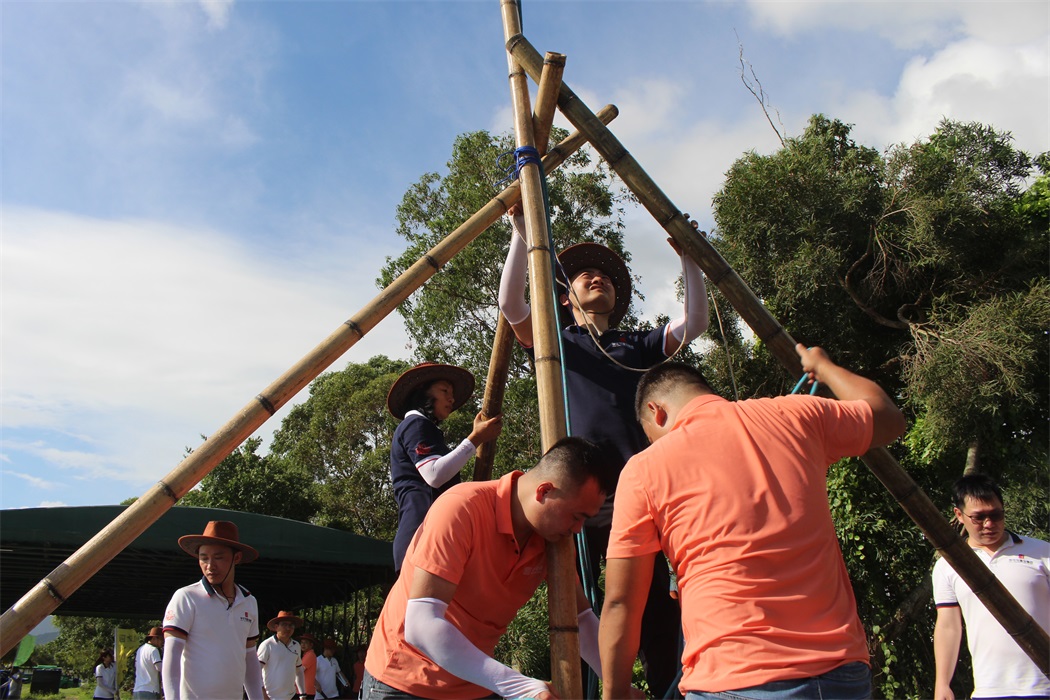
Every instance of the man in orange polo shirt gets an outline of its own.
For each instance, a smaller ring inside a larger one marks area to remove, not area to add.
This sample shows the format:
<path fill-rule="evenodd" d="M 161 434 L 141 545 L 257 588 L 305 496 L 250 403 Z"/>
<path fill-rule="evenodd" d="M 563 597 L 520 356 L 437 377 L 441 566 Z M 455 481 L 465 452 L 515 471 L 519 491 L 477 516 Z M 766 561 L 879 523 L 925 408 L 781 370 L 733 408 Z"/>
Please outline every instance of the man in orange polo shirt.
<path fill-rule="evenodd" d="M 464 483 L 453 487 L 434 502 L 408 548 L 399 577 L 384 604 L 366 657 L 362 699 L 415 697 L 453 700 L 490 697 L 494 692 L 503 697 L 553 698 L 548 683 L 525 676 L 491 658 L 496 644 L 522 605 L 529 600 L 546 575 L 546 544 L 579 533 L 585 520 L 597 513 L 611 487 L 599 448 L 580 438 L 565 438 L 554 445 L 528 473 L 513 472 L 496 481 Z M 597 653 L 597 620 L 578 585 L 581 657 L 593 668 L 600 668 Z"/>
<path fill-rule="evenodd" d="M 610 541 L 600 639 L 605 699 L 624 698 L 638 644 L 640 621 L 654 555 L 663 550 L 677 574 L 685 640 L 681 692 L 693 700 L 730 692 L 740 698 L 809 697 L 870 698 L 870 667 L 865 637 L 829 510 L 825 475 L 831 463 L 892 442 L 906 429 L 903 415 L 878 385 L 834 364 L 821 348 L 796 347 L 810 380 L 823 382 L 840 400 L 800 395 L 730 402 L 714 394 L 697 370 L 680 364 L 665 364 L 643 375 L 636 396 L 636 412 L 652 445 L 629 461 L 619 479 Z"/>

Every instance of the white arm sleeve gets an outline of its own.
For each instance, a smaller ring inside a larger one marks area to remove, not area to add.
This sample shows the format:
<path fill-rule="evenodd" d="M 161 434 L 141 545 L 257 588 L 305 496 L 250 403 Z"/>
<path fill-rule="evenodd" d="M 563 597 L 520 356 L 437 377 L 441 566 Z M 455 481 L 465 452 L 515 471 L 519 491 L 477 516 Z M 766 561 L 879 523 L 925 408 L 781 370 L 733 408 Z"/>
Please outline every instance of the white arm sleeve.
<path fill-rule="evenodd" d="M 164 695 L 166 700 L 181 700 L 181 666 L 185 645 L 185 640 L 174 636 L 167 636 L 165 639 L 162 663 L 162 678 Z"/>
<path fill-rule="evenodd" d="M 599 619 L 590 607 L 578 614 L 579 640 L 581 657 L 600 679 L 602 678 L 602 666 L 600 658 L 598 641 Z"/>
<path fill-rule="evenodd" d="M 502 272 L 498 297 L 498 302 L 500 309 L 507 321 L 513 325 L 526 321 L 532 310 L 525 300 L 525 295 L 527 272 L 527 247 L 525 236 L 524 215 L 512 217 L 512 236 L 507 258 Z"/>
<path fill-rule="evenodd" d="M 296 675 L 295 686 L 299 694 L 306 694 L 305 671 L 301 665 L 296 668 L 295 675 Z"/>
<path fill-rule="evenodd" d="M 407 604 L 405 622 L 405 637 L 408 642 L 444 669 L 460 678 L 491 690 L 506 698 L 536 697 L 541 693 L 550 691 L 548 685 L 542 681 L 527 677 L 498 662 L 481 651 L 444 617 L 448 604 L 436 598 L 409 599 Z"/>
<path fill-rule="evenodd" d="M 469 439 L 465 439 L 454 449 L 445 455 L 419 463 L 416 466 L 424 481 L 433 488 L 439 488 L 455 476 L 475 453 L 476 449 Z"/>
<path fill-rule="evenodd" d="M 684 283 L 684 300 L 685 312 L 683 316 L 670 322 L 667 327 L 667 332 L 679 343 L 683 342 L 688 343 L 700 336 L 708 328 L 709 318 L 707 293 L 703 275 L 700 269 L 692 258 L 687 255 L 681 255 Z"/>
<path fill-rule="evenodd" d="M 257 649 L 255 645 L 251 647 L 246 647 L 245 656 L 246 663 L 244 681 L 243 685 L 249 700 L 263 700 L 264 696 L 261 668 L 262 666 L 257 655 Z"/>

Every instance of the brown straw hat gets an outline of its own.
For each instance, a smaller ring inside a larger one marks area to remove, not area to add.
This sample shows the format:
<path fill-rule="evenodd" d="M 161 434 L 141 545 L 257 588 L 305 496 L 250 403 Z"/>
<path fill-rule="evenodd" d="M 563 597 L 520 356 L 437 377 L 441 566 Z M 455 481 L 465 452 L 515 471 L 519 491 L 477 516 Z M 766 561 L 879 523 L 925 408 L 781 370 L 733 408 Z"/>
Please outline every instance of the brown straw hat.
<path fill-rule="evenodd" d="M 276 631 L 276 627 L 279 622 L 286 621 L 291 621 L 296 628 L 300 627 L 304 624 L 303 619 L 295 615 L 289 611 L 279 611 L 278 615 L 267 623 L 267 628 L 271 631 Z"/>
<path fill-rule="evenodd" d="M 328 638 L 323 641 L 323 649 L 328 649 L 339 650 L 339 645 L 334 639 Z"/>
<path fill-rule="evenodd" d="M 152 638 L 163 638 L 163 627 L 152 627 L 149 632 L 146 636 L 147 639 Z"/>
<path fill-rule="evenodd" d="M 319 647 L 322 643 L 315 636 L 309 633 L 303 633 L 299 638 L 300 644 L 304 641 L 309 641 L 313 646 L 315 648 Z"/>
<path fill-rule="evenodd" d="M 475 386 L 474 376 L 466 369 L 452 365 L 433 363 L 422 363 L 402 373 L 390 388 L 387 399 L 388 410 L 396 419 L 403 419 L 409 408 L 406 404 L 414 391 L 421 386 L 440 380 L 448 381 L 453 386 L 454 398 L 453 412 L 465 404 L 473 393 Z"/>
<path fill-rule="evenodd" d="M 236 551 L 242 552 L 242 564 L 251 562 L 258 558 L 257 550 L 239 541 L 238 529 L 235 523 L 228 521 L 209 521 L 201 535 L 186 535 L 179 538 L 178 542 L 181 548 L 191 555 L 196 557 L 200 546 L 206 544 L 217 544 L 229 546 Z"/>
<path fill-rule="evenodd" d="M 630 304 L 632 291 L 631 277 L 627 267 L 622 258 L 608 247 L 596 243 L 586 242 L 570 246 L 559 254 L 558 259 L 565 274 L 570 282 L 579 270 L 590 268 L 598 269 L 609 276 L 616 293 L 615 303 L 609 318 L 609 328 L 615 328 L 624 317 Z M 560 309 L 563 321 L 574 323 L 572 315 L 568 308 L 562 306 Z"/>

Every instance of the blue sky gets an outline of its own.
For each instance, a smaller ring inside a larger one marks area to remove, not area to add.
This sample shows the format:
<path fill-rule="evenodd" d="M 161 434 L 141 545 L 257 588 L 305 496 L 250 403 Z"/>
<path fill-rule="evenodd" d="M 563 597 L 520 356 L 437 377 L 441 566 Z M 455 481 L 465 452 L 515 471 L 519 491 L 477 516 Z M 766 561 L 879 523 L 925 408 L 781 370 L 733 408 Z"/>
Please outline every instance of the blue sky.
<path fill-rule="evenodd" d="M 505 131 L 512 126 L 498 1 L 344 1 L 210 0 L 96 1 L 3 0 L 0 4 L 2 94 L 0 130 L 0 507 L 106 504 L 141 494 L 260 391 L 375 296 L 380 266 L 404 247 L 393 231 L 395 209 L 407 187 L 428 171 L 442 171 L 455 135 L 474 129 Z M 678 206 L 711 228 L 710 202 L 732 162 L 746 151 L 773 152 L 778 140 L 740 79 L 740 50 L 758 75 L 786 134 L 798 134 L 816 111 L 853 124 L 856 141 L 879 148 L 929 135 L 943 117 L 984 122 L 1013 133 L 1018 146 L 1032 153 L 1050 150 L 1050 6 L 1045 2 L 704 2 L 523 0 L 525 33 L 537 48 L 567 54 L 565 81 L 594 109 L 612 101 L 621 109 L 612 129 Z M 627 238 L 646 297 L 645 313 L 673 313 L 676 262 L 654 236 L 664 237 L 644 211 L 631 211 Z M 380 353 L 409 359 L 412 350 L 395 314 L 338 360 L 333 370 Z M 265 438 L 278 426 L 282 412 L 259 431 Z"/>

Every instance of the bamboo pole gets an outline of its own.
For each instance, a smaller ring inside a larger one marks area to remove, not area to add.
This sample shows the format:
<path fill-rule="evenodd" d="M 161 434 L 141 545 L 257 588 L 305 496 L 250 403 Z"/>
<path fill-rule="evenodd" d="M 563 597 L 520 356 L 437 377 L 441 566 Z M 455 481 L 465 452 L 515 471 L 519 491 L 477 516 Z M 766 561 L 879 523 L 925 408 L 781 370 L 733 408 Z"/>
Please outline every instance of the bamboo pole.
<path fill-rule="evenodd" d="M 545 450 L 567 435 L 566 418 L 563 401 L 562 370 L 552 267 L 550 263 L 551 248 L 543 192 L 542 173 L 536 164 L 526 164 L 519 169 L 523 209 L 529 245 L 528 261 L 537 383 L 542 446 Z M 555 694 L 561 698 L 582 698 L 582 688 L 575 590 L 575 545 L 570 537 L 547 545 L 549 627 L 552 681 Z M 528 79 L 512 55 L 508 53 L 509 84 L 514 111 L 516 144 L 518 148 L 535 147 L 535 132 L 529 102 Z M 500 0 L 505 40 L 521 32 L 519 0 Z"/>
<path fill-rule="evenodd" d="M 746 284 L 704 237 L 696 235 L 688 221 L 628 152 L 609 129 L 597 122 L 587 107 L 564 82 L 559 97 L 559 108 L 576 128 L 586 134 L 591 143 L 660 224 L 704 271 L 710 281 L 719 288 L 760 339 L 769 345 L 772 352 L 793 377 L 801 376 L 801 364 L 794 349 L 795 341 L 767 310 Z M 1050 675 L 1050 637 L 1017 602 L 949 525 L 933 503 L 884 447 L 867 452 L 862 459 L 937 549 L 1044 674 Z M 509 38 L 507 49 L 535 81 L 540 75 L 543 63 L 538 53 L 521 34 Z"/>
<path fill-rule="evenodd" d="M 130 544 L 291 398 L 342 355 L 471 241 L 498 219 L 520 198 L 519 183 L 513 183 L 490 201 L 452 233 L 432 248 L 359 311 L 250 402 L 159 482 L 29 591 L 0 617 L 0 655 L 6 654 L 40 622 L 121 551 Z M 556 169 L 587 141 L 580 132 L 574 132 L 551 151 L 543 160 L 545 170 Z M 601 119 L 613 120 L 618 112 L 612 105 L 603 109 Z"/>
<path fill-rule="evenodd" d="M 501 414 L 514 338 L 513 330 L 503 314 L 499 312 L 490 360 L 482 405 L 482 411 L 486 418 Z M 478 449 L 475 457 L 473 481 L 487 481 L 491 479 L 497 440 L 483 443 Z"/>
<path fill-rule="evenodd" d="M 499 312 L 482 405 L 482 412 L 487 418 L 501 413 L 514 339 L 513 331 L 503 314 Z M 537 143 L 537 150 L 541 156 L 545 155 L 556 107 L 557 97 L 564 69 L 565 59 L 564 55 L 548 52 L 544 63 L 533 120 Z M 497 439 L 483 444 L 478 449 L 474 464 L 474 481 L 486 481 L 491 479 L 497 443 Z"/>

